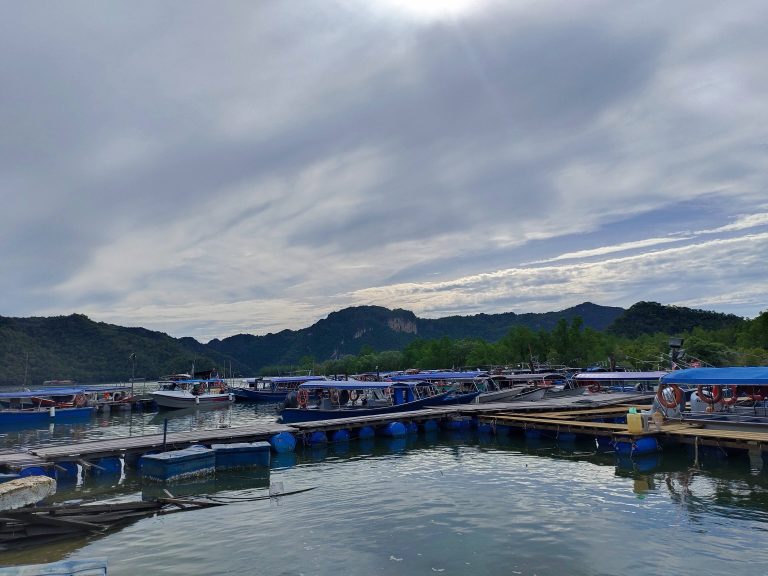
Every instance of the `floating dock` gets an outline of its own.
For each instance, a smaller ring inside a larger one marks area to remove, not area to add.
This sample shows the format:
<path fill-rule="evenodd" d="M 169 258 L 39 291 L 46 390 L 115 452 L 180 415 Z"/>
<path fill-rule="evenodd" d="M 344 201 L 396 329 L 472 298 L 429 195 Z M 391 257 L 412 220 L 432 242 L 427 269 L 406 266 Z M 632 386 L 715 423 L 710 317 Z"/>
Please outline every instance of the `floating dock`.
<path fill-rule="evenodd" d="M 584 397 L 570 397 L 528 402 L 523 401 L 487 404 L 450 405 L 406 412 L 290 424 L 265 423 L 241 427 L 125 437 L 34 448 L 28 451 L 8 450 L 0 452 L 0 469 L 14 473 L 29 474 L 71 470 L 75 463 L 100 470 L 100 461 L 109 463 L 109 459 L 123 459 L 128 467 L 136 467 L 140 457 L 147 454 L 184 449 L 196 444 L 206 446 L 269 441 L 274 452 L 292 451 L 297 443 L 308 446 L 325 443 L 341 442 L 378 435 L 394 436 L 413 433 L 419 430 L 458 429 L 477 426 L 481 431 L 505 434 L 513 430 L 522 431 L 528 436 L 540 435 L 560 439 L 590 437 L 617 447 L 617 452 L 626 449 L 630 455 L 639 450 L 655 450 L 667 444 L 689 444 L 693 446 L 766 453 L 768 449 L 768 432 L 761 428 L 753 430 L 734 430 L 707 428 L 698 422 L 668 421 L 659 427 L 631 432 L 626 422 L 626 416 L 630 408 L 649 403 L 652 397 L 640 394 L 607 394 Z"/>

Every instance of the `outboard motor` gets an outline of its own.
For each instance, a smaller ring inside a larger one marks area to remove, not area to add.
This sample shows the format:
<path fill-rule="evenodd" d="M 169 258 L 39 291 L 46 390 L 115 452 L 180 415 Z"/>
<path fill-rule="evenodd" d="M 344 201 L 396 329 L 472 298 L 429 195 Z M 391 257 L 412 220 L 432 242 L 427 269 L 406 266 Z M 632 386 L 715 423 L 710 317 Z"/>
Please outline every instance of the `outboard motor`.
<path fill-rule="evenodd" d="M 286 398 L 283 403 L 283 408 L 297 408 L 298 404 L 297 393 L 294 391 L 292 391 L 287 394 Z"/>
<path fill-rule="evenodd" d="M 713 402 L 713 397 L 711 392 L 707 390 L 697 390 L 692 393 L 690 399 L 691 413 L 703 413 L 720 412 L 724 410 L 724 404 L 721 398 L 715 398 L 716 401 Z M 702 395 L 706 396 L 703 398 L 700 396 Z"/>

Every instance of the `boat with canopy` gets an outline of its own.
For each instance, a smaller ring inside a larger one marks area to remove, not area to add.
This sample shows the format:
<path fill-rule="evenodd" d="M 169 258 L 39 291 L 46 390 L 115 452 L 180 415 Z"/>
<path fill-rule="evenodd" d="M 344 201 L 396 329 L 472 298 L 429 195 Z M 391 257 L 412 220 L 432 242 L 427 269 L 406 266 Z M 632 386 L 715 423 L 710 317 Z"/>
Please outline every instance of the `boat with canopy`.
<path fill-rule="evenodd" d="M 297 390 L 299 385 L 305 382 L 326 380 L 325 376 L 282 376 L 259 378 L 247 378 L 242 380 L 248 387 L 233 387 L 231 390 L 237 400 L 248 401 L 260 401 L 275 402 L 284 401 L 289 393 Z"/>
<path fill-rule="evenodd" d="M 48 388 L 48 389 L 13 391 L 0 393 L 0 424 L 24 424 L 25 422 L 58 421 L 70 419 L 87 418 L 93 415 L 96 407 L 88 405 L 88 401 L 84 388 Z"/>
<path fill-rule="evenodd" d="M 449 396 L 454 392 L 453 388 L 441 390 L 432 385 L 421 385 L 417 383 L 377 382 L 350 380 L 339 381 L 327 380 L 325 381 L 305 382 L 299 386 L 297 391 L 288 395 L 278 421 L 289 424 L 298 422 L 317 421 L 359 416 L 366 416 L 410 411 L 452 402 Z"/>

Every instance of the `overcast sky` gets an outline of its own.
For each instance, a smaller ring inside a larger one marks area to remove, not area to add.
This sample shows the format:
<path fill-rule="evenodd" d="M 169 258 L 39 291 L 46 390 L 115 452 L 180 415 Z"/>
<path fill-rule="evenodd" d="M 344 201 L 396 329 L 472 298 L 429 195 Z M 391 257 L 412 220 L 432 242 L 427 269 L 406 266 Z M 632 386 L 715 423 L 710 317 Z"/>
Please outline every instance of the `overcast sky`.
<path fill-rule="evenodd" d="M 754 316 L 766 307 L 768 267 L 768 3 L 503 0 L 360 0 L 24 2 L 0 0 L 0 316 L 45 316 L 81 312 L 98 321 L 144 327 L 199 340 L 309 326 L 335 309 L 364 304 L 406 308 L 422 316 L 559 310 L 585 301 L 627 307 L 641 299 Z"/>

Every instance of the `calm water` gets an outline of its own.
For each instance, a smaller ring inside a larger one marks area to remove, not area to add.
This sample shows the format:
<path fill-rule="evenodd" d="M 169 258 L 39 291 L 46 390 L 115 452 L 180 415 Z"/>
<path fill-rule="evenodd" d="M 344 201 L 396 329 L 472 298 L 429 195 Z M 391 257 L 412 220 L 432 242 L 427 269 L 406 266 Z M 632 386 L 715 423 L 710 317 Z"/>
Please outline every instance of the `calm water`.
<path fill-rule="evenodd" d="M 559 446 L 551 442 L 527 443 L 524 438 L 442 433 L 397 440 L 359 441 L 312 450 L 306 449 L 274 459 L 272 469 L 220 474 L 206 482 L 171 485 L 173 494 L 213 494 L 230 502 L 227 506 L 145 519 L 101 538 L 57 544 L 31 550 L 0 553 L 0 564 L 50 561 L 68 557 L 108 556 L 110 574 L 265 574 L 269 575 L 410 574 L 522 574 L 526 575 L 663 574 L 768 574 L 768 473 L 748 458 L 706 459 L 697 470 L 685 450 L 669 450 L 647 461 L 618 461 L 613 454 L 598 454 L 590 442 Z M 3 435 L 4 444 L 45 442 L 161 431 L 163 416 L 119 414 L 78 425 Z M 79 485 L 62 486 L 55 500 L 136 499 L 158 493 L 130 474 L 107 480 L 87 479 Z M 169 431 L 230 426 L 274 417 L 273 406 L 236 405 L 229 409 L 170 416 Z M 285 491 L 314 487 L 314 491 L 259 502 L 247 499 L 266 494 L 269 484 L 281 483 Z"/>

